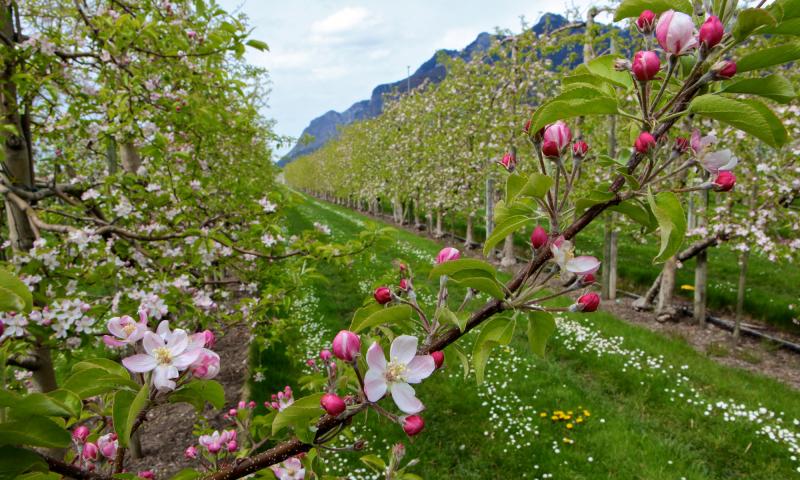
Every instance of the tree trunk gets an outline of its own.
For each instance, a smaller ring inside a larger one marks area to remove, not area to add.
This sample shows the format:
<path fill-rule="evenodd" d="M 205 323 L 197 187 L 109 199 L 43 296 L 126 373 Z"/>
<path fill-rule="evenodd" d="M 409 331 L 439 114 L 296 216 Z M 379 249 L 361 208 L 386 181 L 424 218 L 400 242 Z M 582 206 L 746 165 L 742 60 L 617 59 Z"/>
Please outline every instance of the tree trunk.
<path fill-rule="evenodd" d="M 739 264 L 740 268 L 737 292 L 737 302 L 734 323 L 733 338 L 735 343 L 738 343 L 740 336 L 740 330 L 745 298 L 746 276 L 749 257 L 749 251 L 745 251 L 740 256 Z"/>
<path fill-rule="evenodd" d="M 7 62 L 0 78 L 0 128 L 0 137 L 3 141 L 4 159 L 4 165 L 12 185 L 27 189 L 32 189 L 34 177 L 32 153 L 27 146 L 31 143 L 24 135 L 25 130 L 23 126 L 18 103 L 16 86 L 12 79 L 15 73 L 15 65 L 11 60 L 11 55 L 5 55 Z M 32 248 L 35 237 L 34 230 L 25 212 L 12 202 L 6 202 L 7 221 L 11 246 L 16 251 L 27 251 Z M 12 19 L 11 5 L 2 7 L 2 36 L 7 39 L 16 39 Z"/>
<path fill-rule="evenodd" d="M 677 258 L 674 256 L 667 260 L 663 267 L 656 311 L 658 321 L 665 321 L 674 318 L 677 313 L 672 303 L 677 266 Z"/>
<path fill-rule="evenodd" d="M 474 217 L 474 213 L 468 213 L 467 220 L 466 229 L 465 248 L 469 250 L 473 248 L 474 240 L 473 229 Z"/>
<path fill-rule="evenodd" d="M 427 228 L 428 234 L 432 236 L 434 234 L 433 225 L 433 213 L 429 211 L 426 215 L 427 224 Z"/>
<path fill-rule="evenodd" d="M 513 234 L 509 234 L 504 240 L 503 255 L 501 261 L 501 266 L 508 267 L 516 264 L 516 259 L 515 255 L 514 248 Z"/>
<path fill-rule="evenodd" d="M 415 229 L 419 230 L 423 230 L 423 225 L 421 222 L 419 214 L 420 208 L 420 203 L 419 198 L 414 200 L 413 211 L 413 220 Z"/>
<path fill-rule="evenodd" d="M 695 281 L 693 312 L 694 321 L 703 328 L 706 326 L 707 304 L 707 282 L 708 272 L 707 249 L 705 249 L 696 256 Z M 707 218 L 709 203 L 709 190 L 704 190 L 701 194 L 701 211 L 697 217 L 698 222 L 698 226 L 703 227 L 707 225 Z"/>
<path fill-rule="evenodd" d="M 37 359 L 37 368 L 33 371 L 32 380 L 36 391 L 44 393 L 50 392 L 58 388 L 52 361 L 51 352 L 48 346 L 38 345 L 34 349 L 34 355 Z"/>
<path fill-rule="evenodd" d="M 436 238 L 440 238 L 444 236 L 443 227 L 443 217 L 442 212 L 441 210 L 437 210 L 436 215 L 436 228 L 434 233 L 434 237 Z"/>
<path fill-rule="evenodd" d="M 131 174 L 137 174 L 139 169 L 141 166 L 141 159 L 136 148 L 132 142 L 124 142 L 121 148 L 121 162 L 124 171 Z"/>

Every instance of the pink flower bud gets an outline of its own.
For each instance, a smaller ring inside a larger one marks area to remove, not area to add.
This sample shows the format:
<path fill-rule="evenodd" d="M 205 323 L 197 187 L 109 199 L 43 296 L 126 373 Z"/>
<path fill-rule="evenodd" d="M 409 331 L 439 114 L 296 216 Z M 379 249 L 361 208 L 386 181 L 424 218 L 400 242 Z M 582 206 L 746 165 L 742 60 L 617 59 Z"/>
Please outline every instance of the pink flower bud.
<path fill-rule="evenodd" d="M 210 330 L 207 329 L 202 332 L 205 340 L 205 347 L 209 348 L 213 348 L 216 342 L 216 338 L 214 333 Z"/>
<path fill-rule="evenodd" d="M 89 461 L 96 461 L 99 457 L 99 450 L 96 444 L 92 442 L 88 442 L 83 446 L 82 455 L 83 459 Z"/>
<path fill-rule="evenodd" d="M 320 403 L 321 407 L 330 415 L 333 416 L 337 416 L 346 410 L 346 405 L 343 399 L 337 395 L 333 393 L 327 393 L 322 396 Z"/>
<path fill-rule="evenodd" d="M 227 444 L 226 446 L 229 453 L 235 452 L 238 448 L 238 445 L 236 440 L 230 440 Z"/>
<path fill-rule="evenodd" d="M 650 51 L 638 51 L 634 56 L 632 67 L 632 71 L 636 79 L 640 81 L 649 81 L 656 77 L 660 70 L 660 61 L 656 52 Z"/>
<path fill-rule="evenodd" d="M 460 257 L 460 252 L 456 248 L 450 247 L 446 247 L 441 250 L 437 256 L 436 260 L 436 264 L 441 264 L 448 261 L 454 260 L 458 260 Z"/>
<path fill-rule="evenodd" d="M 714 189 L 716 191 L 725 192 L 729 191 L 734 188 L 736 181 L 736 177 L 732 172 L 728 171 L 720 171 L 717 176 L 713 183 Z"/>
<path fill-rule="evenodd" d="M 374 297 L 377 302 L 382 305 L 387 303 L 391 301 L 392 295 L 391 291 L 387 286 L 382 286 L 377 288 L 374 292 Z"/>
<path fill-rule="evenodd" d="M 653 149 L 656 145 L 656 141 L 654 137 L 648 132 L 642 132 L 639 136 L 635 142 L 634 147 L 637 152 L 642 154 L 646 154 Z"/>
<path fill-rule="evenodd" d="M 572 148 L 574 156 L 580 158 L 584 157 L 588 151 L 589 147 L 587 143 L 583 140 L 579 140 L 574 143 Z"/>
<path fill-rule="evenodd" d="M 219 452 L 220 451 L 222 447 L 220 443 L 218 442 L 213 442 L 207 445 L 208 452 L 214 454 L 215 454 Z"/>
<path fill-rule="evenodd" d="M 229 416 L 234 417 L 237 415 L 237 409 L 236 409 L 233 408 L 229 410 L 228 413 Z"/>
<path fill-rule="evenodd" d="M 557 158 L 560 154 L 560 150 L 556 142 L 549 140 L 545 140 L 542 144 L 542 154 L 546 157 L 553 158 Z"/>
<path fill-rule="evenodd" d="M 330 350 L 326 349 L 322 349 L 319 355 L 321 360 L 325 362 L 329 361 L 332 357 Z"/>
<path fill-rule="evenodd" d="M 523 130 L 527 135 L 530 132 L 530 128 L 532 123 L 531 119 L 528 119 L 525 124 Z"/>
<path fill-rule="evenodd" d="M 414 436 L 421 432 L 424 428 L 424 421 L 421 416 L 415 415 L 411 415 L 404 418 L 403 429 L 408 436 Z"/>
<path fill-rule="evenodd" d="M 511 152 L 506 152 L 503 156 L 502 160 L 499 162 L 507 171 L 512 172 L 516 169 L 516 158 Z"/>
<path fill-rule="evenodd" d="M 239 401 L 238 404 L 238 409 L 242 409 L 246 408 L 246 404 L 247 405 L 245 401 Z"/>
<path fill-rule="evenodd" d="M 332 349 L 335 356 L 340 359 L 345 361 L 352 362 L 360 352 L 361 346 L 359 336 L 351 331 L 343 330 L 336 335 L 333 341 Z"/>
<path fill-rule="evenodd" d="M 585 312 L 592 312 L 596 311 L 600 303 L 600 298 L 595 292 L 591 292 L 584 295 L 579 298 L 577 303 L 580 311 Z"/>
<path fill-rule="evenodd" d="M 724 26 L 717 16 L 712 15 L 708 17 L 701 27 L 700 26 L 698 37 L 700 42 L 710 49 L 719 44 L 724 34 Z"/>
<path fill-rule="evenodd" d="M 256 402 L 251 400 L 248 404 L 248 406 L 250 409 L 254 409 L 256 406 Z"/>
<path fill-rule="evenodd" d="M 717 79 L 730 79 L 735 75 L 737 71 L 737 67 L 736 63 L 732 61 L 725 60 L 716 63 L 711 69 Z"/>
<path fill-rule="evenodd" d="M 435 368 L 438 369 L 442 366 L 444 362 L 445 356 L 443 351 L 435 351 L 430 354 L 433 359 L 435 364 Z"/>
<path fill-rule="evenodd" d="M 398 462 L 405 456 L 406 451 L 405 446 L 401 443 L 396 443 L 392 448 L 392 455 L 396 458 Z"/>
<path fill-rule="evenodd" d="M 150 480 L 154 480 L 155 476 L 152 470 L 146 470 L 144 471 L 139 471 L 137 475 L 138 477 Z"/>
<path fill-rule="evenodd" d="M 545 156 L 552 157 L 558 157 L 570 143 L 572 139 L 571 132 L 565 122 L 559 120 L 556 122 L 545 127 L 543 138 L 542 151 Z"/>
<path fill-rule="evenodd" d="M 656 14 L 650 10 L 644 10 L 637 19 L 636 24 L 637 27 L 640 32 L 646 35 L 652 34 L 656 23 Z"/>
<path fill-rule="evenodd" d="M 307 358 L 306 363 L 309 367 L 314 367 L 315 365 L 315 361 L 312 359 L 308 359 Z"/>
<path fill-rule="evenodd" d="M 84 443 L 88 437 L 90 432 L 90 429 L 84 425 L 80 425 L 73 430 L 72 435 L 73 440 L 79 443 Z"/>
<path fill-rule="evenodd" d="M 193 459 L 197 458 L 198 454 L 198 449 L 194 446 L 189 446 L 184 452 L 184 457 L 188 459 Z"/>
<path fill-rule="evenodd" d="M 690 143 L 688 139 L 684 137 L 678 137 L 675 139 L 675 143 L 674 150 L 681 154 L 687 152 L 690 146 Z"/>
<path fill-rule="evenodd" d="M 697 47 L 698 42 L 694 34 L 694 24 L 692 18 L 685 13 L 669 10 L 661 14 L 656 27 L 656 37 L 661 47 L 668 53 L 674 55 L 682 55 Z"/>
<path fill-rule="evenodd" d="M 594 275 L 590 273 L 590 274 L 583 275 L 581 279 L 583 285 L 589 285 L 594 284 L 596 280 Z"/>
<path fill-rule="evenodd" d="M 531 244 L 534 249 L 538 249 L 546 243 L 548 239 L 548 233 L 542 226 L 538 225 L 534 229 L 530 238 Z"/>
<path fill-rule="evenodd" d="M 408 290 L 411 285 L 410 281 L 406 278 L 402 278 L 399 283 L 399 288 L 404 291 Z"/>

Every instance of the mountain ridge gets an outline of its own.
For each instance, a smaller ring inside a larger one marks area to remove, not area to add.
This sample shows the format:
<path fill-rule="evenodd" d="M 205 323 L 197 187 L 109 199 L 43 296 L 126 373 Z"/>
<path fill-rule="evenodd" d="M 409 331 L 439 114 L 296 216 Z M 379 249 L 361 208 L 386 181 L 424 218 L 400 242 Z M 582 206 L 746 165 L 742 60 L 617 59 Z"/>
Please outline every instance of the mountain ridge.
<path fill-rule="evenodd" d="M 311 120 L 294 146 L 277 164 L 282 167 L 301 156 L 312 153 L 337 135 L 339 126 L 347 125 L 356 121 L 375 117 L 382 112 L 384 95 L 394 91 L 401 94 L 420 85 L 427 80 L 437 84 L 446 77 L 446 69 L 438 60 L 442 54 L 452 58 L 470 59 L 475 52 L 487 51 L 495 35 L 482 31 L 473 41 L 461 50 L 441 49 L 435 52 L 431 58 L 422 64 L 410 77 L 376 86 L 372 91 L 370 98 L 358 101 L 342 112 L 330 110 Z M 532 29 L 537 33 L 543 33 L 548 27 L 557 28 L 567 23 L 566 17 L 546 12 Z"/>

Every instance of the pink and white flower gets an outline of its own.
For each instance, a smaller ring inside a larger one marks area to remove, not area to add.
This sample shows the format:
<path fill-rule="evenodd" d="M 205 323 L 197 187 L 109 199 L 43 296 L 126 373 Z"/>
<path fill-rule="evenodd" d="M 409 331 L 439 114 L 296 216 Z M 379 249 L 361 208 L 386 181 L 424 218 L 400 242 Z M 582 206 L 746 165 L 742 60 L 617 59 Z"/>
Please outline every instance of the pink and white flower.
<path fill-rule="evenodd" d="M 98 438 L 97 442 L 97 446 L 101 454 L 105 457 L 110 459 L 115 457 L 118 447 L 118 439 L 116 433 L 109 433 Z"/>
<path fill-rule="evenodd" d="M 458 260 L 460 257 L 460 252 L 458 249 L 451 247 L 446 247 L 441 250 L 437 256 L 436 260 L 436 264 L 441 264 L 448 261 L 454 260 Z"/>
<path fill-rule="evenodd" d="M 133 355 L 122 360 L 123 365 L 131 371 L 137 373 L 143 373 L 153 371 L 153 383 L 156 388 L 161 391 L 173 390 L 176 386 L 174 379 L 178 378 L 179 372 L 185 370 L 197 360 L 203 350 L 201 345 L 194 341 L 190 342 L 190 338 L 184 330 L 179 329 L 169 332 L 169 328 L 164 321 L 159 327 L 159 333 L 164 333 L 163 336 L 157 333 L 145 332 L 142 343 L 146 353 Z"/>
<path fill-rule="evenodd" d="M 199 444 L 207 449 L 210 453 L 215 454 L 219 452 L 223 447 L 227 447 L 228 443 L 236 440 L 236 431 L 232 430 L 227 430 L 220 433 L 218 430 L 209 435 L 201 435 L 198 440 Z"/>
<path fill-rule="evenodd" d="M 113 317 L 107 323 L 107 329 L 114 336 L 106 335 L 103 336 L 103 341 L 106 345 L 114 347 L 120 347 L 125 345 L 132 344 L 142 339 L 148 330 L 147 325 L 147 317 L 144 311 L 139 311 L 139 322 L 134 321 L 134 319 L 127 315 L 120 317 Z"/>
<path fill-rule="evenodd" d="M 279 465 L 281 466 L 272 466 L 271 468 L 278 480 L 303 480 L 305 477 L 305 471 L 300 460 L 295 457 L 291 457 Z"/>
<path fill-rule="evenodd" d="M 419 383 L 432 374 L 435 369 L 435 361 L 431 355 L 416 355 L 418 341 L 416 337 L 408 335 L 400 335 L 391 343 L 389 361 L 387 362 L 380 344 L 376 342 L 370 347 L 367 353 L 367 363 L 369 367 L 364 379 L 365 383 L 365 392 L 369 401 L 376 402 L 389 392 L 400 410 L 409 414 L 418 413 L 424 409 L 424 405 L 416 398 L 414 390 L 409 384 Z"/>
<path fill-rule="evenodd" d="M 601 263 L 597 258 L 590 256 L 574 256 L 572 243 L 564 238 L 563 236 L 559 236 L 551 246 L 551 251 L 554 259 L 561 269 L 562 272 L 570 272 L 580 276 L 593 274 L 599 270 Z"/>
<path fill-rule="evenodd" d="M 695 27 L 691 17 L 684 13 L 668 10 L 660 15 L 656 28 L 656 37 L 660 45 L 667 53 L 678 56 L 684 54 L 697 47 L 698 41 L 695 35 Z"/>

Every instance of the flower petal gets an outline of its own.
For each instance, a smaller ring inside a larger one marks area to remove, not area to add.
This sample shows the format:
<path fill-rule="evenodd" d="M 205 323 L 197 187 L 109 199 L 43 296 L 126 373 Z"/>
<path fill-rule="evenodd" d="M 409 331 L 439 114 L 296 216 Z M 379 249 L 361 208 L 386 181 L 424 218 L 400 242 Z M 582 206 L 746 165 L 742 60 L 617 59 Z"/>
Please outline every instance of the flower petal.
<path fill-rule="evenodd" d="M 171 333 L 170 329 L 169 328 L 169 322 L 166 320 L 162 320 L 157 327 L 156 333 L 163 338 L 164 338 L 168 337 Z"/>
<path fill-rule="evenodd" d="M 368 366 L 371 370 L 375 370 L 381 373 L 381 374 L 385 371 L 387 364 L 382 348 L 378 342 L 374 342 L 369 348 L 366 357 Z"/>
<path fill-rule="evenodd" d="M 569 260 L 566 264 L 566 270 L 579 275 L 585 275 L 596 272 L 600 267 L 600 262 L 597 258 L 590 256 L 579 256 Z"/>
<path fill-rule="evenodd" d="M 381 399 L 385 394 L 387 390 L 387 385 L 383 374 L 384 373 L 373 369 L 367 371 L 364 379 L 365 385 L 364 389 L 369 401 L 375 402 Z"/>
<path fill-rule="evenodd" d="M 392 397 L 399 409 L 408 414 L 414 414 L 423 410 L 424 406 L 420 400 L 415 395 L 414 389 L 407 383 L 400 382 L 398 383 L 393 383 L 391 391 Z"/>
<path fill-rule="evenodd" d="M 172 332 L 172 334 L 167 340 L 167 347 L 170 351 L 173 356 L 177 356 L 181 354 L 186 351 L 189 344 L 189 339 L 187 333 L 181 329 L 177 329 Z"/>
<path fill-rule="evenodd" d="M 408 383 L 419 383 L 424 379 L 430 376 L 435 369 L 435 361 L 431 355 L 418 355 L 408 364 L 407 379 Z"/>
<path fill-rule="evenodd" d="M 127 336 L 123 328 L 124 322 L 124 317 L 112 317 L 107 323 L 107 328 L 110 333 L 119 338 L 125 339 Z"/>
<path fill-rule="evenodd" d="M 177 369 L 182 370 L 186 369 L 188 367 L 198 359 L 203 351 L 202 347 L 194 350 L 188 350 L 178 355 L 173 357 L 172 365 L 176 367 Z"/>
<path fill-rule="evenodd" d="M 418 340 L 416 337 L 408 335 L 399 335 L 392 343 L 390 349 L 390 361 L 397 361 L 404 364 L 408 364 L 416 355 Z"/>
<path fill-rule="evenodd" d="M 151 332 L 145 332 L 142 343 L 146 353 L 151 354 L 155 349 L 164 347 L 165 343 L 164 339 L 158 335 Z"/>
<path fill-rule="evenodd" d="M 139 373 L 147 372 L 153 370 L 157 365 L 155 358 L 149 355 L 143 354 L 135 354 L 122 360 L 123 365 L 132 372 Z"/>
<path fill-rule="evenodd" d="M 174 367 L 170 366 L 159 366 L 155 368 L 153 379 L 153 383 L 156 388 L 161 391 L 168 390 L 175 390 L 176 383 L 170 379 L 178 378 L 179 374 L 178 370 Z"/>
<path fill-rule="evenodd" d="M 126 343 L 116 339 L 113 337 L 108 335 L 104 335 L 102 339 L 105 344 L 111 347 L 118 347 L 126 345 Z"/>

